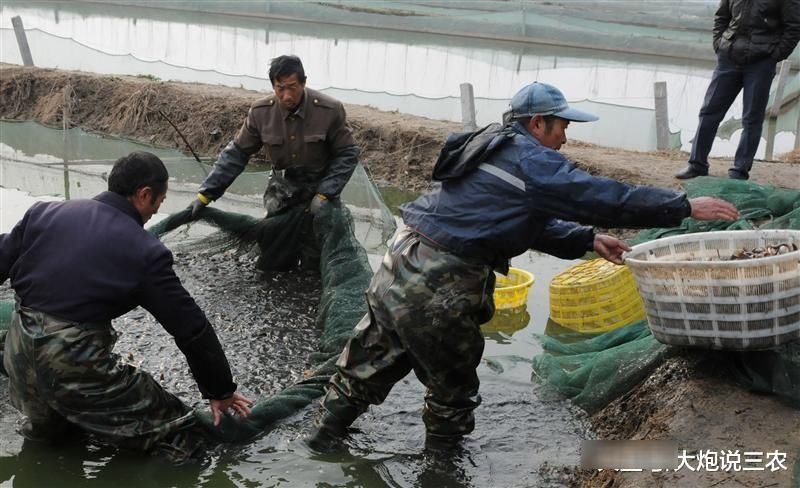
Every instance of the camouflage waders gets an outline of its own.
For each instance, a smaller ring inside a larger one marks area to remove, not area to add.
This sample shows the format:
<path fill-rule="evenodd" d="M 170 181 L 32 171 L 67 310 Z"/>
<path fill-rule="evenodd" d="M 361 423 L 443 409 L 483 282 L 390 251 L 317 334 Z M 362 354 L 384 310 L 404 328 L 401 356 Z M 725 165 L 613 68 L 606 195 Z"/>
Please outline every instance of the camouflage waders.
<path fill-rule="evenodd" d="M 484 341 L 479 326 L 493 315 L 494 307 L 493 301 L 494 275 L 490 266 L 471 262 L 441 249 L 412 230 L 406 229 L 399 234 L 372 280 L 367 293 L 369 312 L 356 327 L 355 336 L 349 340 L 337 363 L 339 370 L 332 380 L 323 405 L 326 411 L 320 427 L 340 434 L 370 405 L 383 402 L 393 385 L 413 370 L 420 381 L 427 387 L 423 417 L 428 437 L 457 438 L 472 431 L 474 427 L 473 410 L 480 404 L 479 381 L 476 371 L 483 353 Z"/>
<path fill-rule="evenodd" d="M 11 404 L 27 416 L 33 430 L 42 433 L 58 434 L 76 426 L 104 441 L 128 448 L 146 450 L 165 443 L 173 444 L 167 450 L 179 458 L 179 451 L 194 450 L 193 445 L 177 445 L 174 440 L 187 441 L 183 428 L 194 426 L 193 412 L 176 397 L 166 391 L 149 375 L 132 366 L 121 363 L 112 351 L 117 335 L 110 323 L 79 324 L 58 319 L 19 305 L 13 316 L 5 342 L 4 364 L 9 376 L 9 393 Z"/>
<path fill-rule="evenodd" d="M 317 180 L 304 181 L 308 178 L 302 175 L 295 175 L 291 181 L 283 176 L 284 171 L 272 170 L 263 198 L 263 204 L 268 217 L 278 215 L 296 207 L 306 208 L 314 195 Z M 283 242 L 279 245 L 287 250 L 280 254 L 286 254 L 290 248 L 296 257 L 291 265 L 281 264 L 269 265 L 269 257 L 264 260 L 264 269 L 284 270 L 293 268 L 299 260 L 302 269 L 319 273 L 321 247 L 313 230 L 313 215 L 307 212 L 302 212 L 296 217 L 302 221 L 298 224 L 290 223 L 293 227 L 297 225 L 297 230 L 292 233 L 292 238 L 290 242 Z"/>

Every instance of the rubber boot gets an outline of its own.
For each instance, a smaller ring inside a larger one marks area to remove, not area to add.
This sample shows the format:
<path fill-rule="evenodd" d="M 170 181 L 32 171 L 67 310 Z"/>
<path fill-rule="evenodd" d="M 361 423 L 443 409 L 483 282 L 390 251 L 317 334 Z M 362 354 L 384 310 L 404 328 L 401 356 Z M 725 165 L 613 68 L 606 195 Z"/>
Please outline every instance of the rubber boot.
<path fill-rule="evenodd" d="M 19 434 L 29 441 L 40 443 L 59 443 L 69 441 L 82 434 L 81 429 L 76 426 L 65 421 L 61 422 L 51 422 L 44 424 L 33 424 L 27 417 L 17 429 Z"/>
<path fill-rule="evenodd" d="M 181 429 L 155 445 L 152 454 L 164 457 L 174 464 L 180 465 L 185 463 L 202 461 L 208 449 L 208 445 L 206 437 L 202 429 L 196 425 Z"/>
<path fill-rule="evenodd" d="M 352 422 L 345 422 L 333 414 L 326 411 L 322 418 L 318 423 L 316 428 L 306 439 L 307 446 L 318 453 L 329 453 L 344 449 L 343 440 L 347 433 L 347 428 Z"/>
<path fill-rule="evenodd" d="M 439 435 L 428 432 L 425 439 L 425 451 L 432 453 L 448 453 L 457 450 L 460 446 L 463 439 L 463 435 Z"/>

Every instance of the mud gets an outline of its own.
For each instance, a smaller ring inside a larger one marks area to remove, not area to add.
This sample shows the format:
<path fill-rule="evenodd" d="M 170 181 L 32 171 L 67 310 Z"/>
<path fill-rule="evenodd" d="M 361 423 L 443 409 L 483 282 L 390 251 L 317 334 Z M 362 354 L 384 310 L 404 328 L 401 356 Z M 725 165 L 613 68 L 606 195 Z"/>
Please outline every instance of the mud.
<path fill-rule="evenodd" d="M 700 450 L 734 450 L 766 453 L 776 451 L 787 453 L 787 469 L 776 470 L 733 472 L 683 469 L 679 471 L 631 473 L 576 471 L 576 485 L 584 487 L 623 487 L 627 488 L 732 486 L 745 487 L 796 487 L 800 480 L 793 481 L 792 472 L 800 456 L 800 412 L 772 397 L 747 392 L 723 375 L 711 360 L 705 360 L 701 354 L 686 354 L 668 359 L 652 375 L 630 392 L 591 417 L 592 428 L 600 439 L 661 439 L 678 441 L 679 449 L 695 455 Z"/>

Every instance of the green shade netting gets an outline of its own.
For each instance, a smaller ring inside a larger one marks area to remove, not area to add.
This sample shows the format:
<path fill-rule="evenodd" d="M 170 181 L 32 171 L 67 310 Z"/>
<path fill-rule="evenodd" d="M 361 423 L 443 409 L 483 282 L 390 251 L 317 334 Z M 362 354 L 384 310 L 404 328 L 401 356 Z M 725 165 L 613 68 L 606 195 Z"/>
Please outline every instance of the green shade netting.
<path fill-rule="evenodd" d="M 668 355 L 680 352 L 693 353 L 693 351 L 661 344 L 653 338 L 644 320 L 600 335 L 583 335 L 583 340 L 575 342 L 575 333 L 541 337 L 544 352 L 533 359 L 533 367 L 537 375 L 586 411 L 595 412 L 632 389 L 655 370 Z M 686 183 L 685 188 L 690 198 L 702 196 L 716 196 L 733 203 L 740 211 L 741 219 L 733 222 L 702 222 L 687 217 L 678 228 L 653 229 L 640 232 L 632 242 L 636 244 L 667 236 L 721 230 L 762 229 L 800 229 L 800 192 L 744 181 L 701 176 Z M 794 342 L 772 350 L 743 352 L 737 351 L 701 351 L 703 355 L 710 358 L 739 384 L 753 391 L 775 394 L 794 407 L 800 408 L 800 343 Z"/>

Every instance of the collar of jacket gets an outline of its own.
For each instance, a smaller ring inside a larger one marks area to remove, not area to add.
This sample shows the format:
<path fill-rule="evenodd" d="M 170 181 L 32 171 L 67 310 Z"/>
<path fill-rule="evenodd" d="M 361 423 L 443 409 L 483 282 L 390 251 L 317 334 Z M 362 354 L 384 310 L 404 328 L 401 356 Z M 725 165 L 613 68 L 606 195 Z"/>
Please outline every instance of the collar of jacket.
<path fill-rule="evenodd" d="M 306 105 L 309 98 L 307 95 L 307 91 L 304 87 L 304 92 L 301 100 L 295 110 L 290 112 L 286 110 L 278 103 L 280 109 L 284 120 L 293 115 L 295 115 L 303 119 L 305 115 L 306 109 Z"/>
<path fill-rule="evenodd" d="M 141 215 L 126 197 L 110 191 L 105 191 L 93 198 L 95 200 L 108 205 L 118 210 L 132 218 L 141 226 L 144 226 Z"/>
<path fill-rule="evenodd" d="M 530 141 L 537 146 L 541 146 L 541 144 L 525 127 L 522 123 L 518 121 L 514 121 L 511 127 L 514 131 L 518 133 Z"/>

